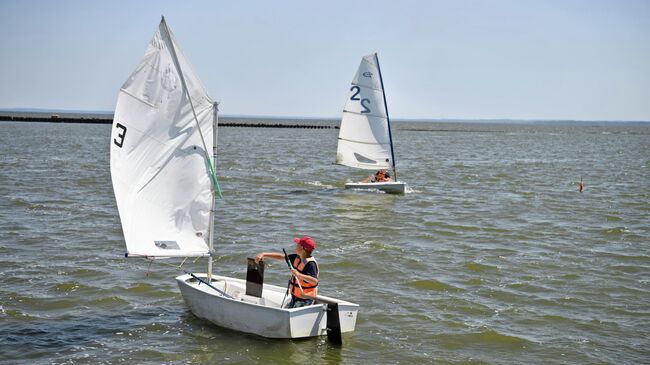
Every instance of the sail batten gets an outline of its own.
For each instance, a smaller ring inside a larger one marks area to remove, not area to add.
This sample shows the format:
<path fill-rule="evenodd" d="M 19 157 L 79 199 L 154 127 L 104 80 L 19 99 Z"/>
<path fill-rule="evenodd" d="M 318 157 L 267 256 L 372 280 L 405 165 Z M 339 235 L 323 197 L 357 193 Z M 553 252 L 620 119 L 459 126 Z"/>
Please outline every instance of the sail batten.
<path fill-rule="evenodd" d="M 345 110 L 342 112 L 347 113 L 363 116 L 368 116 L 380 118 L 384 118 L 385 119 L 383 115 L 381 114 L 377 114 L 365 113 L 348 110 Z"/>
<path fill-rule="evenodd" d="M 209 255 L 208 241 L 210 230 L 210 212 L 213 200 L 212 183 L 209 171 L 210 161 L 209 152 L 213 147 L 213 141 L 204 139 L 201 133 L 212 136 L 213 102 L 181 51 L 163 19 L 148 47 L 143 59 L 120 89 L 113 124 L 111 139 L 111 175 L 128 255 L 152 257 L 194 257 Z"/>
<path fill-rule="evenodd" d="M 340 141 L 344 141 L 353 143 L 368 144 L 375 144 L 391 146 L 389 142 L 381 143 L 371 142 L 367 142 L 355 140 L 340 138 L 339 136 L 338 140 Z"/>

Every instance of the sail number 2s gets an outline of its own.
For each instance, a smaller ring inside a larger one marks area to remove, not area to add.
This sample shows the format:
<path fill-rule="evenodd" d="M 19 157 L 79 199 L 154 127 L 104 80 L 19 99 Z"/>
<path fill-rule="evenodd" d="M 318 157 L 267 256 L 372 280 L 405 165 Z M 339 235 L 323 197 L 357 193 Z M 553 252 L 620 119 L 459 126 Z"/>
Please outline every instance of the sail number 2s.
<path fill-rule="evenodd" d="M 117 128 L 121 130 L 121 132 L 119 132 L 114 140 L 114 144 L 119 147 L 122 148 L 124 140 L 127 130 L 126 126 L 123 125 L 117 122 L 116 127 Z"/>
<path fill-rule="evenodd" d="M 372 111 L 368 108 L 370 107 L 366 104 L 370 104 L 370 100 L 366 98 L 361 99 L 359 96 L 361 90 L 359 86 L 352 86 L 350 90 L 352 92 L 354 92 L 350 98 L 350 100 L 356 101 L 360 101 L 360 104 L 363 109 L 362 109 L 360 113 L 369 113 Z"/>

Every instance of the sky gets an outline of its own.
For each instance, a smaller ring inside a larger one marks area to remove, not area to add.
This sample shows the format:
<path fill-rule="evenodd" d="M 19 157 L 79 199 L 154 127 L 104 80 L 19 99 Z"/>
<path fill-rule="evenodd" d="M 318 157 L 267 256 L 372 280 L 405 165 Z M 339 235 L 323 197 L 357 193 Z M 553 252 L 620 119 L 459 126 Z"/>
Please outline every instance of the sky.
<path fill-rule="evenodd" d="M 166 1 L 0 0 L 0 109 L 29 108 L 98 111 L 114 111 L 118 90 L 139 62 L 163 15 L 211 97 L 219 102 L 222 115 L 339 118 L 353 78 L 363 55 L 378 52 L 390 116 L 395 119 L 484 119 L 650 121 L 650 0 L 442 0 L 274 1 L 229 1 L 207 0 Z"/>

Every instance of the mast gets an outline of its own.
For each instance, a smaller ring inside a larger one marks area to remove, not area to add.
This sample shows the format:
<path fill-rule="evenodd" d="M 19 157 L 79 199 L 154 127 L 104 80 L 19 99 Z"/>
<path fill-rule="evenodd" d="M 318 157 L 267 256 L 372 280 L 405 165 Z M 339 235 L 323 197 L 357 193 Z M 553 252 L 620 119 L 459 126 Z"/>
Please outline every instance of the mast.
<path fill-rule="evenodd" d="M 390 124 L 390 120 L 388 110 L 385 93 L 381 71 L 378 59 L 377 53 L 374 54 L 379 74 L 380 81 L 382 90 L 382 94 L 385 108 L 389 134 L 389 138 L 391 151 L 393 171 L 396 182 L 397 180 L 397 176 L 395 162 L 394 152 L 392 138 L 392 134 Z"/>
<path fill-rule="evenodd" d="M 212 200 L 210 213 L 209 226 L 209 253 L 207 273 L 207 282 L 211 283 L 212 274 L 214 243 L 214 222 L 216 199 L 216 194 L 213 186 L 212 193 Z M 218 103 L 214 101 L 213 106 L 213 144 L 212 159 L 212 163 L 216 168 L 217 140 L 218 112 Z"/>

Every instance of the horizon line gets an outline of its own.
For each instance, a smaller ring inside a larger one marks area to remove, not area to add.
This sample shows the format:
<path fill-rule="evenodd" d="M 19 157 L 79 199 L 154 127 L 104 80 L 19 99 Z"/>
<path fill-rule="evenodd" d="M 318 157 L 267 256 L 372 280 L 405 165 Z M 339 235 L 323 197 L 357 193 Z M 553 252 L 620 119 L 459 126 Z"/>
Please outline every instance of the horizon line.
<path fill-rule="evenodd" d="M 415 118 L 391 118 L 391 121 L 398 122 L 488 122 L 492 121 L 507 122 L 563 122 L 586 123 L 650 123 L 650 120 L 613 120 L 601 119 L 597 120 L 577 119 L 565 119 L 511 118 L 507 117 L 503 118 L 447 118 L 443 117 L 437 118 L 427 118 L 417 117 Z M 27 108 L 0 108 L 0 113 L 35 113 L 50 114 L 54 113 L 69 114 L 84 114 L 90 116 L 95 115 L 112 116 L 115 111 L 105 110 L 87 110 L 65 109 Z M 275 119 L 286 119 L 293 120 L 298 119 L 318 121 L 339 121 L 342 117 L 323 117 L 289 116 L 259 115 L 241 114 L 221 114 L 220 116 L 226 118 Z"/>

